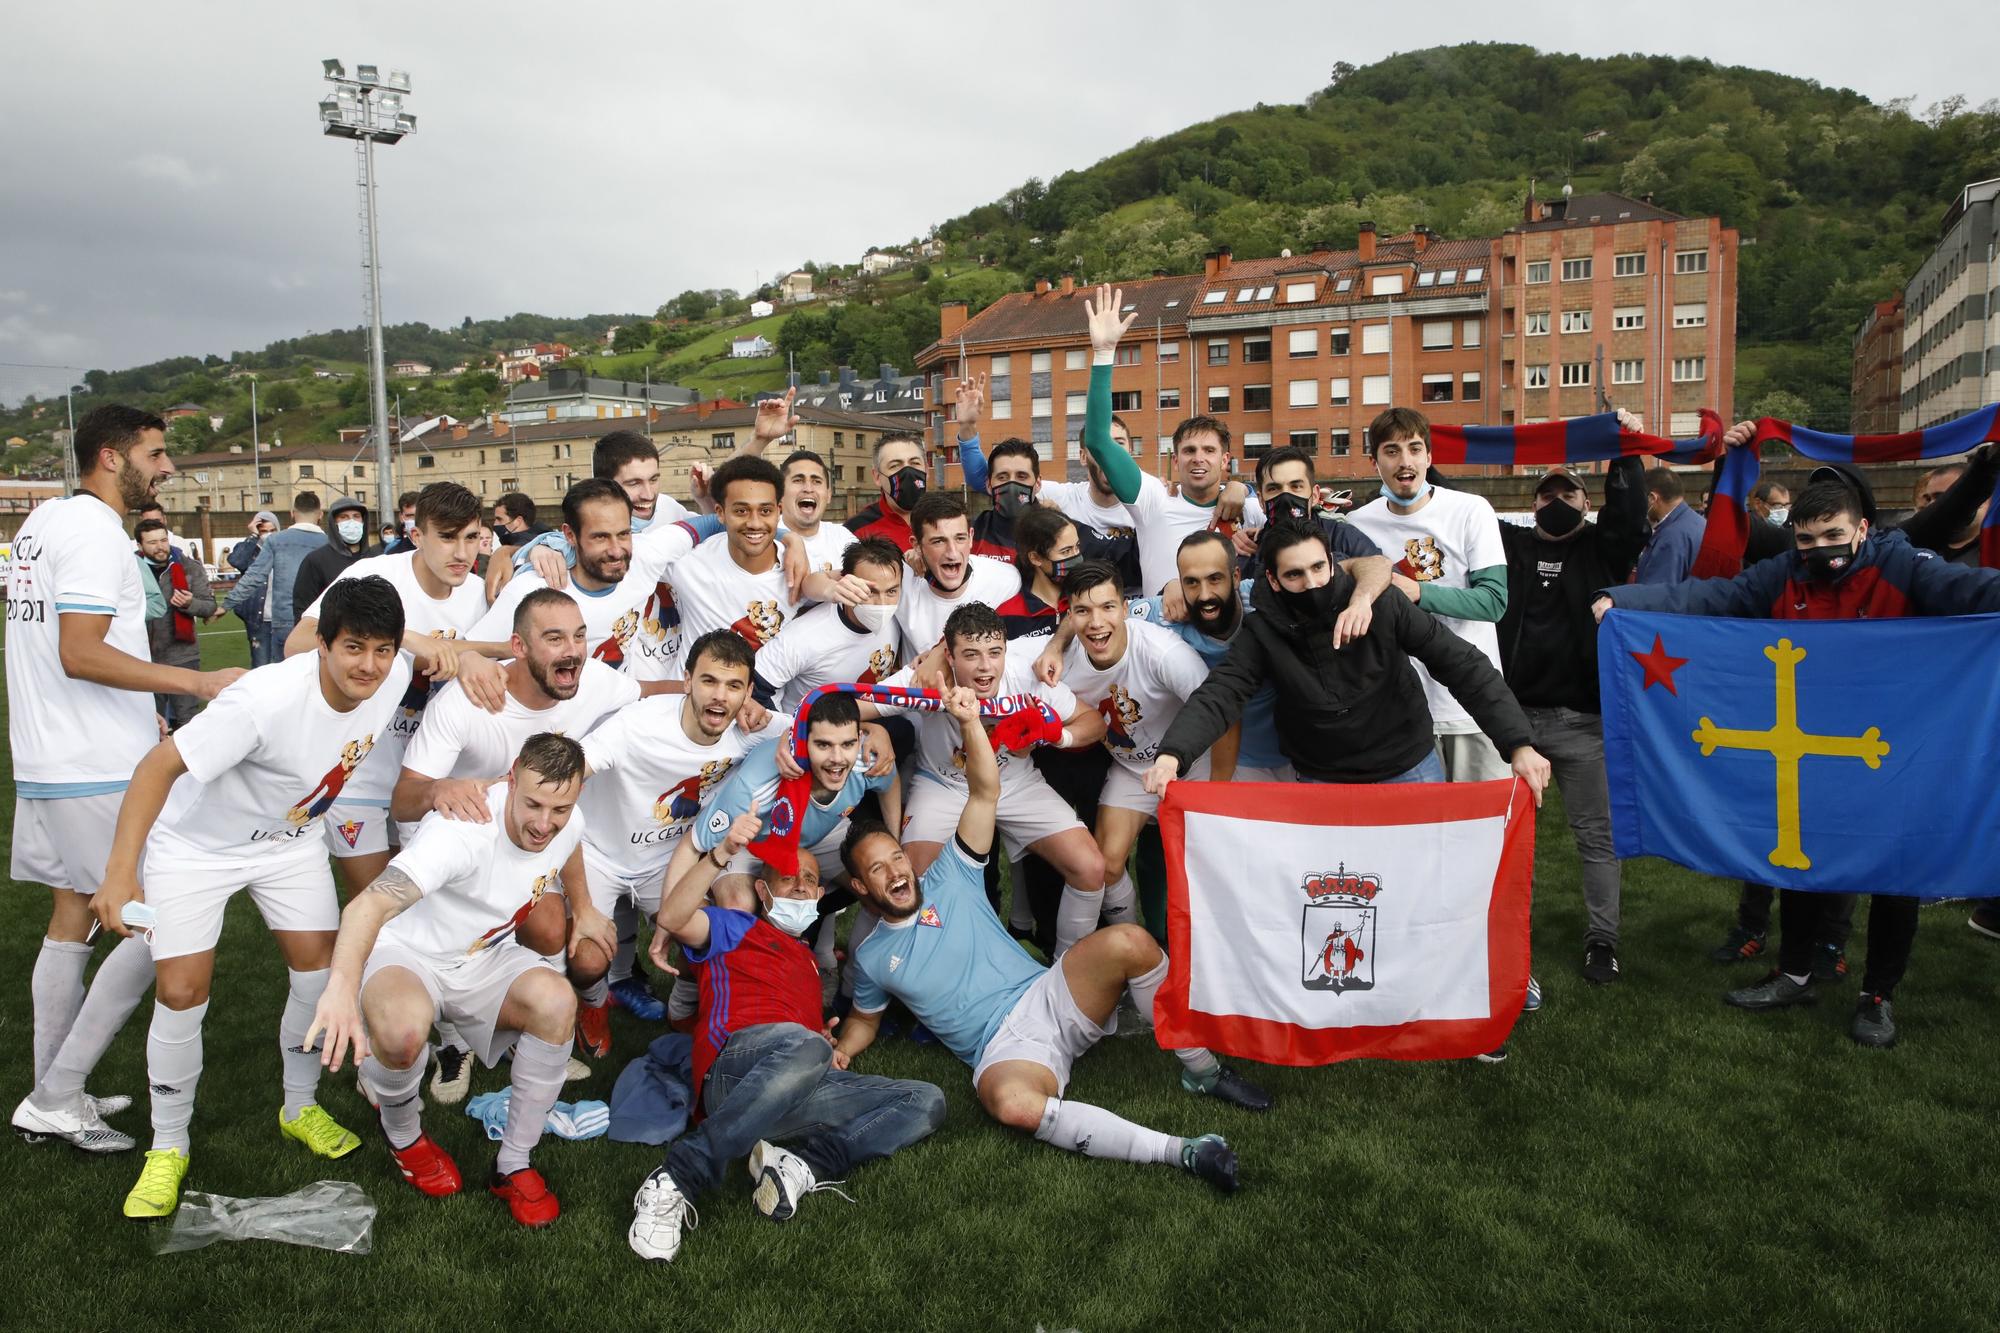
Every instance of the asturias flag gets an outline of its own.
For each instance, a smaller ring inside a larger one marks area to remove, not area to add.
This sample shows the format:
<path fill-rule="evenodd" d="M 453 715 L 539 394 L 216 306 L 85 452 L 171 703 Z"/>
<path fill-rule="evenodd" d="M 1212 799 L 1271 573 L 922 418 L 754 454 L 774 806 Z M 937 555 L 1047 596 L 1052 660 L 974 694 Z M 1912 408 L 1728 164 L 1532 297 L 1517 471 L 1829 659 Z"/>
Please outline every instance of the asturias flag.
<path fill-rule="evenodd" d="M 1502 1045 L 1523 1006 L 1529 972 L 1529 929 L 1535 808 L 1524 785 L 1504 783 L 1360 786 L 1175 782 L 1158 811 L 1169 866 L 1169 974 L 1155 1008 L 1156 1038 L 1165 1047 L 1201 1046 L 1267 1064 L 1316 1065 L 1360 1057 L 1403 1059 L 1464 1058 Z"/>
<path fill-rule="evenodd" d="M 1981 897 L 2000 895 L 1993 830 L 2000 827 L 2000 784 L 1991 780 L 1990 744 L 2000 725 L 2000 673 L 1992 669 L 2000 616 L 1838 621 L 1767 621 L 1611 611 L 1599 631 L 1599 661 L 1605 744 L 1616 852 L 1622 857 L 1654 854 L 1706 873 L 1788 888 L 1823 891 Z"/>

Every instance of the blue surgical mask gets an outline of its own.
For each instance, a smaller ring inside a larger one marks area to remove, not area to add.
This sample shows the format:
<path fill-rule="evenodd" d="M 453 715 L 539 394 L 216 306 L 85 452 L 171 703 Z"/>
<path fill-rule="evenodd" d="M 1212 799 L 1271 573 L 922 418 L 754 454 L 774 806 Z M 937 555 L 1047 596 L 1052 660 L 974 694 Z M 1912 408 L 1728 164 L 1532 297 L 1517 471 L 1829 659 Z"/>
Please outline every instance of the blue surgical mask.
<path fill-rule="evenodd" d="M 1416 494 L 1406 499 L 1397 496 L 1385 487 L 1384 493 L 1390 503 L 1407 508 L 1423 501 L 1434 489 L 1431 482 L 1425 480 Z"/>
<path fill-rule="evenodd" d="M 819 919 L 819 905 L 817 900 L 773 897 L 769 903 L 768 916 L 772 923 L 789 935 L 799 937 Z"/>

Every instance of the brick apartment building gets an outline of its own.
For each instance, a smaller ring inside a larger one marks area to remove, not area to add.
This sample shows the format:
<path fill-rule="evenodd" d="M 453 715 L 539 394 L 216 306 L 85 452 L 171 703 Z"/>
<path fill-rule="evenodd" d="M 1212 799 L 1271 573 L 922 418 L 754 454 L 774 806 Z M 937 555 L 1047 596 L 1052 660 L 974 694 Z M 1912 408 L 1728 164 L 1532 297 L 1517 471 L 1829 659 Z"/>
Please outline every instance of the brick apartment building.
<path fill-rule="evenodd" d="M 1688 220 L 1621 195 L 1590 195 L 1550 205 L 1529 199 L 1523 225 L 1496 239 L 1445 240 L 1424 228 L 1384 239 L 1364 223 L 1356 247 L 1237 261 L 1227 249 L 1209 256 L 1200 275 L 1164 275 L 1122 284 L 1124 312 L 1135 316 L 1113 372 L 1114 411 L 1146 442 L 1143 465 L 1161 471 L 1174 426 L 1190 415 L 1213 415 L 1230 426 L 1241 461 L 1288 443 L 1311 449 L 1323 478 L 1373 475 L 1364 448 L 1366 424 L 1388 405 L 1418 406 L 1440 424 L 1500 424 L 1595 412 L 1595 348 L 1604 346 L 1611 401 L 1659 419 L 1709 406 L 1728 414 L 1734 362 L 1736 234 L 1713 220 Z M 932 377 L 931 435 L 948 484 L 958 481 L 948 422 L 959 371 L 990 377 L 985 442 L 1016 436 L 1033 441 L 1055 475 L 1076 467 L 1090 364 L 1082 286 L 1067 278 L 1007 296 L 970 319 L 962 302 L 942 307 L 939 339 L 919 354 L 918 365 Z M 1494 337 L 1495 287 L 1507 337 Z"/>
<path fill-rule="evenodd" d="M 1860 434 L 1885 434 L 1898 432 L 1901 407 L 1904 316 L 1904 298 L 1900 295 L 1875 304 L 1863 319 L 1854 340 L 1853 397 L 1850 432 Z"/>

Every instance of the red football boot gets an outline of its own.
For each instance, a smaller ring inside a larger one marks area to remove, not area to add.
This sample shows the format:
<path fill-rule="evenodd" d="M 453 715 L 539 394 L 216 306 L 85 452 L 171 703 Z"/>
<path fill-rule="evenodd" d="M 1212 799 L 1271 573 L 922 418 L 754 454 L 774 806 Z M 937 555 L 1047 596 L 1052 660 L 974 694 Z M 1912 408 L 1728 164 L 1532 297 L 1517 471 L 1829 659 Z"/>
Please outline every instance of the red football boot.
<path fill-rule="evenodd" d="M 528 1227 L 544 1227 L 555 1221 L 560 1213 L 558 1201 L 537 1170 L 530 1167 L 505 1175 L 495 1173 L 489 1185 L 490 1192 L 505 1201 L 515 1222 Z"/>
<path fill-rule="evenodd" d="M 578 1043 L 593 1056 L 601 1058 L 609 1055 L 611 1048 L 611 1037 L 609 1025 L 609 998 L 600 1005 L 578 1004 L 576 1029 Z"/>
<path fill-rule="evenodd" d="M 427 1134 L 421 1134 L 409 1147 L 400 1149 L 390 1146 L 391 1155 L 404 1178 L 421 1193 L 433 1199 L 458 1193 L 462 1187 L 462 1177 L 453 1159 Z"/>

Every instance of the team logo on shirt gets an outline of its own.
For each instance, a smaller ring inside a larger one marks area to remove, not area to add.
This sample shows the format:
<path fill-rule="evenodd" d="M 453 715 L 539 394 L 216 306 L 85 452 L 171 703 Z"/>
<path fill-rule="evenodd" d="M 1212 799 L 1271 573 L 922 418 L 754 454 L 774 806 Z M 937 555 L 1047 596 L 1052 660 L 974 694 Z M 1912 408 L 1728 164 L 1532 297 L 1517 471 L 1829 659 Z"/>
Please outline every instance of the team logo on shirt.
<path fill-rule="evenodd" d="M 1335 872 L 1306 875 L 1301 886 L 1306 898 L 1302 926 L 1302 986 L 1308 990 L 1341 992 L 1373 989 L 1375 982 L 1376 897 L 1383 889 L 1378 875 L 1346 872 L 1343 862 Z"/>
<path fill-rule="evenodd" d="M 348 742 L 343 748 L 340 762 L 324 776 L 314 790 L 289 809 L 285 817 L 293 832 L 281 836 L 294 836 L 312 820 L 324 814 L 336 800 L 350 774 L 373 748 L 375 737 L 371 734 L 358 741 Z"/>
<path fill-rule="evenodd" d="M 591 658 L 615 667 L 622 667 L 625 656 L 625 647 L 639 627 L 639 617 L 636 612 L 628 611 L 613 621 L 609 636 L 590 653 Z"/>
<path fill-rule="evenodd" d="M 856 683 L 863 685 L 874 684 L 892 674 L 895 669 L 895 652 L 892 645 L 883 645 L 871 653 L 866 669 Z"/>
<path fill-rule="evenodd" d="M 694 817 L 710 793 L 734 768 L 736 760 L 715 760 L 704 763 L 699 773 L 677 784 L 661 794 L 654 803 L 653 818 L 662 826 L 683 824 Z"/>
<path fill-rule="evenodd" d="M 364 821 L 345 821 L 336 825 L 336 830 L 349 847 L 353 849 L 357 847 L 359 837 L 364 827 Z"/>
<path fill-rule="evenodd" d="M 1099 702 L 1098 709 L 1105 719 L 1107 728 L 1106 742 L 1110 747 L 1129 750 L 1136 747 L 1131 733 L 1143 716 L 1138 703 L 1124 687 L 1113 683 L 1107 697 Z"/>
<path fill-rule="evenodd" d="M 920 925 L 936 928 L 942 928 L 942 920 L 934 906 L 927 905 L 920 912 L 917 919 Z"/>
<path fill-rule="evenodd" d="M 1435 581 L 1444 575 L 1444 558 L 1433 536 L 1409 538 L 1405 544 L 1405 558 L 1397 563 L 1395 571 L 1419 583 Z"/>
<path fill-rule="evenodd" d="M 744 616 L 731 625 L 730 629 L 754 648 L 758 648 L 769 642 L 778 632 L 786 618 L 778 603 L 772 600 L 753 600 L 748 605 Z"/>
<path fill-rule="evenodd" d="M 467 949 L 467 956 L 475 955 L 512 937 L 549 890 L 557 883 L 560 873 L 559 869 L 551 869 L 538 876 L 532 885 L 528 900 L 518 908 L 507 921 L 486 931 Z"/>

